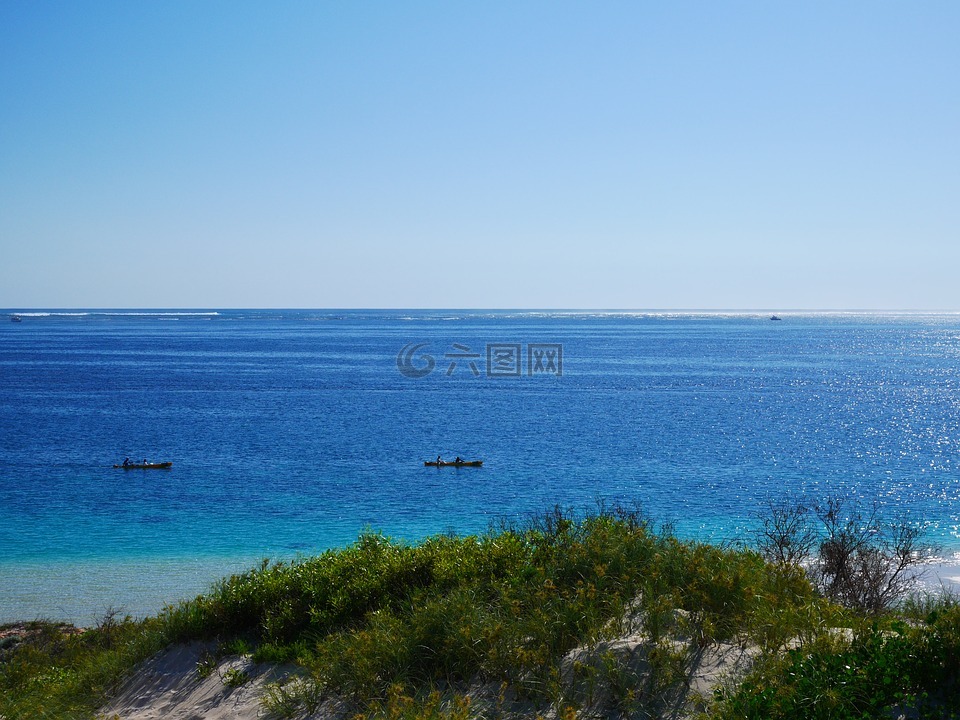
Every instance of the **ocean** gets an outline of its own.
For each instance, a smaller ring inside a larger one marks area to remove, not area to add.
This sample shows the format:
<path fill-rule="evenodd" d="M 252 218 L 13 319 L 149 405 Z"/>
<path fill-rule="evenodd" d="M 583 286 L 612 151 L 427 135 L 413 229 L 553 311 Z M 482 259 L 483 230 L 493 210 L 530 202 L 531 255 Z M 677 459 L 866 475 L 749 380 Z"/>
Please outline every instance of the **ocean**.
<path fill-rule="evenodd" d="M 88 624 L 111 608 L 140 617 L 203 591 L 223 575 L 249 568 L 262 558 L 289 559 L 347 545 L 365 531 L 410 541 L 442 532 L 476 533 L 561 506 L 580 512 L 615 503 L 636 506 L 683 537 L 727 543 L 748 540 L 757 514 L 772 500 L 842 496 L 922 526 L 948 559 L 960 550 L 960 314 L 784 313 L 774 322 L 768 313 L 335 310 L 17 311 L 23 322 L 7 322 L 0 323 L 0 622 L 44 617 Z M 112 467 L 126 459 L 174 462 L 170 470 L 125 470 Z M 481 467 L 424 467 L 438 457 L 484 460 Z"/>

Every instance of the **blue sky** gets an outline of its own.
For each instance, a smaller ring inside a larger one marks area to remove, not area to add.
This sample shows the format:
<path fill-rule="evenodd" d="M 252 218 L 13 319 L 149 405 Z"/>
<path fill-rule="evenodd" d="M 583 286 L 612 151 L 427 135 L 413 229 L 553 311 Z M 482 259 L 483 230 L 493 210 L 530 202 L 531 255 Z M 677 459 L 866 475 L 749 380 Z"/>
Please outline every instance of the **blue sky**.
<path fill-rule="evenodd" d="M 362 307 L 960 309 L 960 3 L 952 2 L 212 2 L 43 2 L 8 0 L 0 4 L 0 307 Z"/>

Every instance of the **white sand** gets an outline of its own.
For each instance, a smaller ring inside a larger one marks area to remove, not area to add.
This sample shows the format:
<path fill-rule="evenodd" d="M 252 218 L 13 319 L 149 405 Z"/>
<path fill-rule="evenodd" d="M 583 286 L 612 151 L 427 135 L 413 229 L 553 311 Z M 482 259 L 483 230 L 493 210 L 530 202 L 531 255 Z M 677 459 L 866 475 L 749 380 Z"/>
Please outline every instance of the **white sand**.
<path fill-rule="evenodd" d="M 261 698 L 267 684 L 285 680 L 296 669 L 254 664 L 248 659 L 234 657 L 225 659 L 205 679 L 198 676 L 197 665 L 201 657 L 213 648 L 212 644 L 193 643 L 168 649 L 143 664 L 114 700 L 99 713 L 98 720 L 258 720 L 267 717 Z M 679 687 L 663 716 L 677 720 L 687 720 L 704 708 L 704 700 L 710 697 L 714 687 L 732 674 L 740 674 L 748 667 L 756 653 L 751 649 L 729 644 L 718 644 L 704 650 L 690 670 L 685 688 Z M 643 668 L 648 647 L 641 636 L 628 636 L 588 649 L 574 649 L 563 659 L 562 666 L 569 667 L 574 661 L 589 662 L 590 657 L 602 652 L 611 652 L 625 660 L 629 666 Z M 328 701 L 310 716 L 298 716 L 300 720 L 332 720 L 344 717 L 343 706 Z M 470 692 L 480 712 L 499 691 L 499 685 L 473 687 Z M 509 714 L 515 717 L 546 717 L 555 720 L 554 713 L 514 707 Z M 231 670 L 245 672 L 250 680 L 237 687 L 231 687 L 225 680 Z M 686 644 L 677 642 L 678 648 Z"/>
<path fill-rule="evenodd" d="M 260 701 L 266 684 L 277 681 L 286 676 L 289 670 L 266 664 L 257 665 L 245 658 L 232 657 L 221 661 L 215 670 L 202 679 L 197 670 L 199 659 L 214 646 L 210 644 L 194 643 L 186 646 L 175 646 L 146 661 L 110 704 L 101 710 L 99 717 L 105 720 L 257 720 L 265 714 Z M 228 681 L 230 671 L 245 672 L 249 679 L 241 685 L 231 686 Z"/>

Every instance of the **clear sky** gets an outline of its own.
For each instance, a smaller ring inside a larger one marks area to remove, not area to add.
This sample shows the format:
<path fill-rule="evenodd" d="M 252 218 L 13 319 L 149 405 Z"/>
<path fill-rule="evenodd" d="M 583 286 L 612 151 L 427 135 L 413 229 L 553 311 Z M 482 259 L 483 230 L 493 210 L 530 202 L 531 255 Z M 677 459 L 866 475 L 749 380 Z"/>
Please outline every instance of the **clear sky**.
<path fill-rule="evenodd" d="M 295 307 L 959 309 L 960 292 L 960 1 L 840 2 L 561 2 L 324 2 L 3 0 L 0 4 L 0 307 Z"/>

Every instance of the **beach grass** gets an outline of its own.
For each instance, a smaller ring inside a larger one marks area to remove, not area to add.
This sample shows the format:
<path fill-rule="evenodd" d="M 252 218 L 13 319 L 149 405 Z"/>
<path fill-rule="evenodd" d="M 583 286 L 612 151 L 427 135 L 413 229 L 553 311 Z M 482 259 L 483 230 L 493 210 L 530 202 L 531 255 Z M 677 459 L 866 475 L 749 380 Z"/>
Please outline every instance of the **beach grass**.
<path fill-rule="evenodd" d="M 139 662 L 164 648 L 169 642 L 163 624 L 156 619 L 136 621 L 128 617 L 119 618 L 111 612 L 95 627 L 83 630 L 62 623 L 35 621 L 1 626 L 0 633 L 8 638 L 8 647 L 0 652 L 0 717 L 11 720 L 22 718 L 89 718 L 111 694 L 117 691 L 121 682 Z"/>
<path fill-rule="evenodd" d="M 853 612 L 821 596 L 798 565 L 770 563 L 749 548 L 727 548 L 680 540 L 636 511 L 612 507 L 583 517 L 557 509 L 523 525 L 501 527 L 479 536 L 436 535 L 417 544 L 398 543 L 378 534 L 364 534 L 352 546 L 294 562 L 267 563 L 219 582 L 205 595 L 166 608 L 159 616 L 138 621 L 109 615 L 99 626 L 81 632 L 51 623 L 38 623 L 0 657 L 0 717 L 90 718 L 139 662 L 172 642 L 215 640 L 224 654 L 251 651 L 256 661 L 295 662 L 302 670 L 291 682 L 269 686 L 264 699 L 266 710 L 278 717 L 295 717 L 334 697 L 352 716 L 390 719 L 493 717 L 524 715 L 657 717 L 684 700 L 682 688 L 696 657 L 724 643 L 754 648 L 756 659 L 743 681 L 722 686 L 701 711 L 704 718 L 887 717 L 893 707 L 934 707 L 945 716 L 956 706 L 960 633 L 960 606 L 951 596 L 916 598 L 884 614 Z M 633 640 L 629 654 L 619 651 L 625 637 Z"/>

